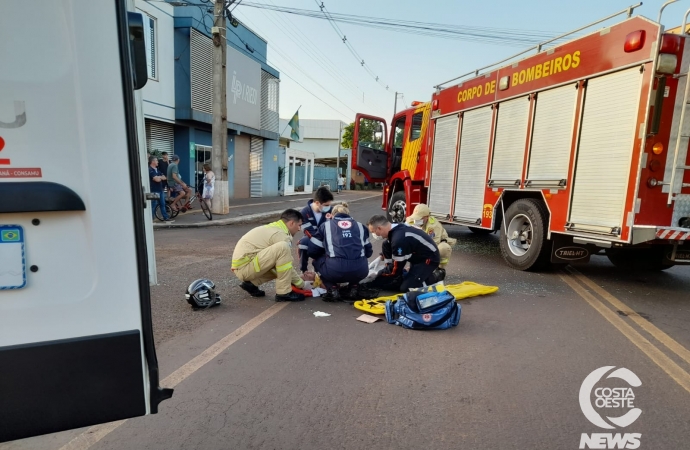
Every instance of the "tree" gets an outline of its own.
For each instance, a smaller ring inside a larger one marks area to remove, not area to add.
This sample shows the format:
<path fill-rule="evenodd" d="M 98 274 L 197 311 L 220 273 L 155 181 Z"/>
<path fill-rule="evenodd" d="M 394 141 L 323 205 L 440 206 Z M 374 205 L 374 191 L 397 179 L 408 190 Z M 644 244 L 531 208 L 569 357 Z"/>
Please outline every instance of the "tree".
<path fill-rule="evenodd" d="M 354 131 L 354 121 L 342 129 L 344 130 L 341 141 L 341 148 L 348 149 L 352 149 L 352 142 Z"/>
<path fill-rule="evenodd" d="M 379 121 L 363 118 L 362 118 L 360 123 L 359 132 L 359 143 L 371 148 L 381 150 L 384 148 L 381 144 L 383 137 L 382 135 L 383 127 Z M 341 144 L 341 148 L 352 148 L 352 145 L 355 125 L 354 122 L 344 128 L 344 132 L 342 137 Z"/>

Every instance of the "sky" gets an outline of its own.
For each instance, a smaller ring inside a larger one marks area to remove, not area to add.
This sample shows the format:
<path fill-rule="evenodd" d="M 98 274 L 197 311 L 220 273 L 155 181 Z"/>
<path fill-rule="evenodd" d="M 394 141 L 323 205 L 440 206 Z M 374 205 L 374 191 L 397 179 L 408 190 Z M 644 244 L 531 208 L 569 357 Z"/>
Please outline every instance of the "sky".
<path fill-rule="evenodd" d="M 380 82 L 376 82 L 351 53 L 328 21 L 250 7 L 240 4 L 233 12 L 236 17 L 268 42 L 268 63 L 281 72 L 280 99 L 280 118 L 290 118 L 299 107 L 300 119 L 339 119 L 349 123 L 353 121 L 356 113 L 365 113 L 391 120 L 398 91 L 397 111 L 410 106 L 410 102 L 430 100 L 434 85 L 513 55 L 531 46 L 512 42 L 500 44 L 476 42 L 402 33 L 341 23 L 337 25 Z M 485 0 L 481 1 L 453 0 L 321 0 L 329 12 L 382 18 L 492 28 L 496 31 L 511 29 L 543 32 L 555 36 L 578 28 L 636 4 L 638 0 L 581 0 L 577 2 L 525 0 Z M 662 23 L 668 28 L 681 24 L 689 2 L 680 1 L 665 8 Z M 269 4 L 318 11 L 317 0 L 245 0 L 249 2 Z M 656 20 L 661 6 L 665 0 L 647 0 L 633 13 Z M 596 29 L 625 19 L 625 14 L 591 29 Z"/>

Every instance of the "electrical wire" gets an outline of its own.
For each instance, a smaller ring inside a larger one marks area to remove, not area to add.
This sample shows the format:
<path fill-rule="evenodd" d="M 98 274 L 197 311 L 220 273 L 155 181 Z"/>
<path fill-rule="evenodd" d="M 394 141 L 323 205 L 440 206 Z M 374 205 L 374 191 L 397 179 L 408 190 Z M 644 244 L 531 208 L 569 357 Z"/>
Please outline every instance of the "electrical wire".
<path fill-rule="evenodd" d="M 314 0 L 322 13 L 329 22 L 336 33 L 346 46 L 350 52 L 361 65 L 377 83 L 388 91 L 389 87 L 387 84 L 380 80 L 380 77 L 375 74 L 366 63 L 364 59 L 360 56 L 352 45 L 347 39 L 345 35 L 339 27 L 328 10 L 326 8 L 323 2 L 319 5 L 318 0 Z"/>
<path fill-rule="evenodd" d="M 513 29 L 443 24 L 355 15 L 329 12 L 322 3 L 315 1 L 320 11 L 294 8 L 286 6 L 272 5 L 247 1 L 243 2 L 242 7 L 265 9 L 296 15 L 327 20 L 332 23 L 338 22 L 345 23 L 397 32 L 460 40 L 515 46 L 534 45 L 561 33 L 548 31 Z M 345 34 L 338 30 L 337 25 L 332 25 L 341 37 Z"/>

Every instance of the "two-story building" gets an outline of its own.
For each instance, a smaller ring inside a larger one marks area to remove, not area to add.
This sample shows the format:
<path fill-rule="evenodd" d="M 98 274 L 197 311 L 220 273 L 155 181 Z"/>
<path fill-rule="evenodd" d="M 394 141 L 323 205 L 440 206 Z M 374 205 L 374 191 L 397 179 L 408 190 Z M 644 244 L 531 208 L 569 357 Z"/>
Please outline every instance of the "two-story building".
<path fill-rule="evenodd" d="M 165 2 L 148 2 L 136 0 L 137 9 L 148 17 L 147 30 L 149 54 L 149 81 L 142 91 L 146 131 L 147 150 L 155 155 L 163 151 L 180 156 L 180 172 L 184 180 L 195 186 L 202 172 L 201 166 L 212 158 L 213 48 L 211 30 L 213 19 L 213 5 L 175 7 Z M 279 72 L 267 64 L 267 42 L 240 22 L 236 27 L 227 23 L 227 56 L 228 166 L 229 198 L 242 198 L 278 195 L 279 139 Z"/>

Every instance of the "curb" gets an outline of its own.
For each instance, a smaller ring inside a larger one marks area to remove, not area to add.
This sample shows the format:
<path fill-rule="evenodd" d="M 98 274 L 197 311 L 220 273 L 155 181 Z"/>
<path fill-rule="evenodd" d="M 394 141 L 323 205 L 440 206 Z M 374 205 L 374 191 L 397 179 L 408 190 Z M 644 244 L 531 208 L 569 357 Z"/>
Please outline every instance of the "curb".
<path fill-rule="evenodd" d="M 169 229 L 176 228 L 180 229 L 187 228 L 201 228 L 251 223 L 259 221 L 278 217 L 285 209 L 281 209 L 272 211 L 245 215 L 237 217 L 223 219 L 203 222 L 197 222 L 186 224 L 175 224 L 153 223 L 153 229 Z M 353 199 L 346 201 L 349 203 L 372 198 L 378 197 L 381 195 L 374 195 Z"/>

